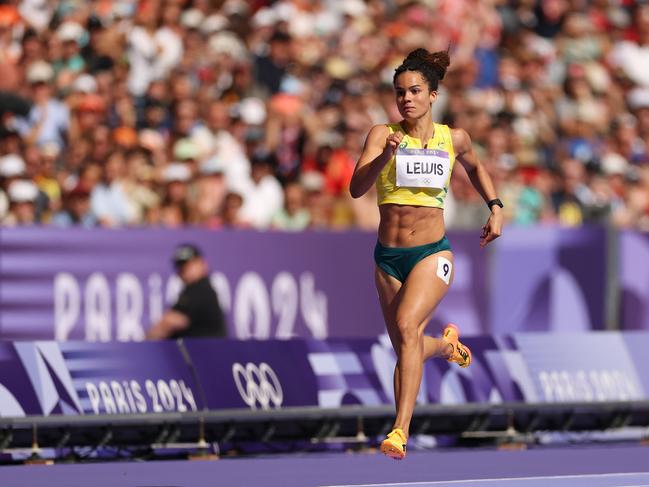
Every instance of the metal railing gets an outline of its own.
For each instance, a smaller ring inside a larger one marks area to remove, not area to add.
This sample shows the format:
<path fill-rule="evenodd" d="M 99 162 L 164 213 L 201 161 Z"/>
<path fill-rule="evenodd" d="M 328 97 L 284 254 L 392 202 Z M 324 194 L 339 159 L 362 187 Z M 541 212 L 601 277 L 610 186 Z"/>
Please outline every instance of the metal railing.
<path fill-rule="evenodd" d="M 199 449 L 211 444 L 247 442 L 353 442 L 370 444 L 390 430 L 394 416 L 394 408 L 387 406 L 377 407 L 348 406 L 334 409 L 302 407 L 267 410 L 210 410 L 181 413 L 131 414 L 127 415 L 31 416 L 15 418 L 0 418 L 0 451 L 31 447 L 35 452 L 40 448 L 107 447 L 147 447 L 179 444 L 192 445 Z M 628 427 L 649 428 L 649 401 L 626 402 L 470 404 L 458 405 L 421 405 L 416 408 L 410 430 L 411 434 L 438 435 L 455 435 L 466 438 L 477 437 L 505 437 L 514 438 L 541 431 L 551 432 L 607 431 Z"/>

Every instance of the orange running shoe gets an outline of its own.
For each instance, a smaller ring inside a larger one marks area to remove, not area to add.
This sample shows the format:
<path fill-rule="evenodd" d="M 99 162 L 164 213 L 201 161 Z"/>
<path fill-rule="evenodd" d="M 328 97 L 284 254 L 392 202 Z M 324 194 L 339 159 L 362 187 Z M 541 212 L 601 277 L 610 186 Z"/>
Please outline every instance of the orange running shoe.
<path fill-rule="evenodd" d="M 401 428 L 395 428 L 388 434 L 386 439 L 380 444 L 380 451 L 385 455 L 396 460 L 402 460 L 406 455 L 406 445 L 407 439 Z"/>
<path fill-rule="evenodd" d="M 459 340 L 459 328 L 453 324 L 448 324 L 444 329 L 442 338 L 453 347 L 452 355 L 446 360 L 457 363 L 460 367 L 465 368 L 469 366 L 472 361 L 472 357 L 470 349 L 464 345 Z"/>

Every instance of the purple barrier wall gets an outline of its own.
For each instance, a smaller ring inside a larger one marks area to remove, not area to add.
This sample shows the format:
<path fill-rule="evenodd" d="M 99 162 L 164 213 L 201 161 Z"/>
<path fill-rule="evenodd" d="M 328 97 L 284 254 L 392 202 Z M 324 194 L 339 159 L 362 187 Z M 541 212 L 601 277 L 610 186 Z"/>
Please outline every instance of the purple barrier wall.
<path fill-rule="evenodd" d="M 88 414 L 117 414 L 194 411 L 203 408 L 200 391 L 191 374 L 191 370 L 175 342 L 136 343 L 40 342 L 5 342 L 0 342 L 0 416 L 14 416 L 63 414 L 67 415 Z"/>
<path fill-rule="evenodd" d="M 649 355 L 646 353 L 649 348 L 649 333 L 646 331 L 631 331 L 629 332 L 624 332 L 623 335 L 627 349 L 628 349 L 633 359 L 634 366 L 639 373 L 639 379 L 642 384 L 644 390 L 649 394 Z"/>
<path fill-rule="evenodd" d="M 524 333 L 494 338 L 487 336 L 468 337 L 465 341 L 472 350 L 474 361 L 470 368 L 462 369 L 443 360 L 428 360 L 425 365 L 424 376 L 418 399 L 419 403 L 461 404 L 466 403 L 618 401 L 640 400 L 648 398 L 649 386 L 645 365 L 646 359 L 636 360 L 645 353 L 618 332 L 560 334 Z M 237 407 L 265 409 L 304 405 L 335 407 L 350 405 L 376 406 L 393 403 L 393 374 L 396 358 L 386 336 L 375 339 L 346 339 L 220 343 L 212 340 L 187 340 L 186 345 L 198 378 L 206 392 L 206 402 L 209 408 Z M 649 334 L 636 334 L 637 343 L 646 344 Z"/>
<path fill-rule="evenodd" d="M 649 233 L 631 232 L 627 231 L 620 234 L 619 247 L 619 283 L 621 292 L 620 299 L 620 328 L 624 330 L 642 329 L 649 330 Z"/>
<path fill-rule="evenodd" d="M 312 339 L 250 341 L 205 339 L 187 340 L 183 342 L 107 343 L 71 342 L 0 342 L 0 416 L 156 413 L 239 408 L 256 410 L 298 406 L 338 407 L 346 405 L 372 406 L 393 404 L 392 377 L 396 358 L 386 337 L 318 340 Z M 649 344 L 649 333 L 636 332 L 628 336 L 610 331 L 566 334 L 531 333 L 497 337 L 481 336 L 465 339 L 475 358 L 470 368 L 464 369 L 439 359 L 426 362 L 418 403 L 442 404 L 522 402 L 628 401 L 649 399 L 646 348 Z M 186 347 L 187 363 L 184 358 L 181 347 Z"/>
<path fill-rule="evenodd" d="M 269 409 L 284 407 L 317 405 L 318 388 L 308 360 L 306 342 L 302 340 L 228 341 L 194 339 L 185 341 L 185 346 L 194 368 L 205 393 L 205 401 L 210 409 L 236 408 Z"/>
<path fill-rule="evenodd" d="M 604 228 L 590 227 L 575 229 L 566 229 L 555 227 L 536 227 L 532 228 L 507 228 L 505 237 L 499 240 L 493 248 L 493 260 L 490 267 L 490 283 L 491 327 L 488 331 L 493 334 L 504 334 L 516 331 L 544 331 L 549 330 L 572 331 L 582 331 L 605 328 L 606 266 L 607 259 L 606 232 Z"/>
<path fill-rule="evenodd" d="M 79 339 L 97 341 L 142 339 L 145 330 L 175 299 L 182 283 L 173 273 L 170 260 L 173 249 L 179 242 L 196 242 L 204 251 L 213 271 L 212 278 L 227 316 L 232 336 L 240 338 L 260 338 L 302 336 L 326 337 L 332 335 L 346 336 L 355 332 L 376 335 L 383 329 L 372 284 L 371 236 L 363 233 L 305 233 L 298 236 L 282 233 L 137 230 L 98 231 L 41 229 L 2 230 L 2 252 L 0 256 L 0 308 L 2 337 L 14 339 L 53 338 L 58 340 Z"/>
<path fill-rule="evenodd" d="M 144 332 L 174 300 L 182 284 L 171 269 L 170 257 L 175 244 L 190 241 L 202 246 L 213 272 L 212 278 L 228 320 L 230 336 L 243 339 L 258 338 L 377 336 L 384 328 L 374 287 L 372 253 L 376 235 L 358 232 L 309 232 L 297 234 L 247 231 L 233 232 L 141 230 L 94 230 L 38 228 L 34 229 L 3 229 L 0 233 L 0 336 L 5 339 L 41 339 L 107 341 L 112 340 L 127 341 L 143 339 Z M 437 313 L 432 329 L 438 332 L 447 321 L 457 321 L 467 333 L 480 333 L 485 327 L 483 320 L 486 315 L 485 254 L 479 250 L 476 233 L 451 235 L 456 255 L 456 276 L 454 284 Z"/>
<path fill-rule="evenodd" d="M 645 388 L 648 370 L 642 366 L 647 359 L 637 360 L 646 353 L 630 346 L 622 333 L 610 332 L 560 334 L 538 333 L 517 334 L 513 337 L 518 351 L 519 350 L 534 385 L 538 402 L 547 402 L 627 401 L 645 399 L 649 390 Z"/>

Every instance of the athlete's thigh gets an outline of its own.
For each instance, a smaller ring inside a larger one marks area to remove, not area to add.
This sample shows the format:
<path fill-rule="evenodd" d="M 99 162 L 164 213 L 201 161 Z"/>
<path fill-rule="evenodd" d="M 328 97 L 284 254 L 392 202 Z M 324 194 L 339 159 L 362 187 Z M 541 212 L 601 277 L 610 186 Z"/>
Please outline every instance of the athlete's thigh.
<path fill-rule="evenodd" d="M 398 340 L 398 336 L 395 321 L 396 312 L 401 296 L 400 292 L 402 285 L 400 281 L 385 272 L 378 267 L 375 267 L 375 281 L 382 312 L 388 333 L 392 343 L 395 348 L 399 345 Z"/>
<path fill-rule="evenodd" d="M 420 327 L 425 327 L 437 306 L 447 292 L 452 282 L 454 272 L 453 255 L 451 251 L 444 250 L 423 259 L 413 268 L 400 291 L 400 298 L 396 312 L 395 319 L 418 323 Z"/>

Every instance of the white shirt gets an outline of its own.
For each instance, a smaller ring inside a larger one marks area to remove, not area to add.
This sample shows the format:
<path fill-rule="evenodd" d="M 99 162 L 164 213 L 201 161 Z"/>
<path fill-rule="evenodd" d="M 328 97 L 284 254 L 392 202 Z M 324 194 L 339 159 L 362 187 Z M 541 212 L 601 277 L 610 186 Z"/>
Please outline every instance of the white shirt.
<path fill-rule="evenodd" d="M 245 197 L 245 194 L 253 183 L 250 177 L 250 162 L 246 155 L 242 146 L 229 132 L 222 130 L 214 134 L 207 128 L 201 126 L 192 131 L 191 137 L 204 151 L 209 156 L 204 159 L 215 158 L 217 164 L 222 167 L 228 189 L 235 191 Z"/>
<path fill-rule="evenodd" d="M 152 34 L 140 26 L 135 26 L 128 36 L 128 56 L 130 67 L 128 83 L 129 91 L 136 96 L 144 95 L 151 81 L 165 78 L 173 68 L 177 66 L 182 59 L 183 51 L 182 41 L 178 35 L 170 29 L 162 28 Z"/>
<path fill-rule="evenodd" d="M 267 175 L 256 185 L 251 181 L 250 185 L 243 195 L 244 199 L 244 203 L 241 210 L 241 214 L 244 220 L 252 224 L 255 228 L 264 229 L 268 227 L 271 223 L 274 215 L 283 208 L 284 195 L 282 187 L 278 180 L 272 175 Z"/>
<path fill-rule="evenodd" d="M 91 212 L 99 219 L 109 219 L 113 226 L 120 226 L 127 225 L 134 222 L 136 215 L 135 210 L 123 188 L 122 184 L 115 181 L 109 185 L 103 184 L 99 184 L 94 187 L 91 193 Z"/>
<path fill-rule="evenodd" d="M 622 69 L 632 81 L 642 86 L 649 86 L 649 69 L 646 68 L 649 64 L 649 45 L 641 46 L 636 43 L 629 41 L 623 41 L 616 44 L 613 48 L 611 55 L 611 62 Z"/>

